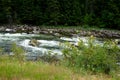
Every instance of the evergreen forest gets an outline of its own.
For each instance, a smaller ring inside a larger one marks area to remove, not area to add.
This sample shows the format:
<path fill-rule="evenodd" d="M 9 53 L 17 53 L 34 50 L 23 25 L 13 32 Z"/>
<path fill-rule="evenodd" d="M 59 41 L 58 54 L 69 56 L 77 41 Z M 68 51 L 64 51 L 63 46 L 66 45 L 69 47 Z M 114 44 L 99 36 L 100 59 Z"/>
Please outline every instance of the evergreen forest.
<path fill-rule="evenodd" d="M 56 25 L 75 26 L 87 25 L 91 26 L 102 27 L 107 28 L 120 29 L 120 1 L 118 0 L 0 0 L 0 24 L 21 24 L 40 25 Z"/>

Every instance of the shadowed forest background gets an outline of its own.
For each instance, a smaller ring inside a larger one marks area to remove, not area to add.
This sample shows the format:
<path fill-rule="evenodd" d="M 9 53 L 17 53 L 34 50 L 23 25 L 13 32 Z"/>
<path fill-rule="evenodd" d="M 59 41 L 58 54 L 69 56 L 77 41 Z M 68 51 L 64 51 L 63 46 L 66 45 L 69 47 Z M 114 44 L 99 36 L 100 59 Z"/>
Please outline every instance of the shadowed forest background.
<path fill-rule="evenodd" d="M 120 5 L 119 0 L 0 0 L 0 24 L 21 24 L 40 25 L 53 25 L 78 26 L 85 25 L 101 27 L 108 28 L 120 29 Z"/>

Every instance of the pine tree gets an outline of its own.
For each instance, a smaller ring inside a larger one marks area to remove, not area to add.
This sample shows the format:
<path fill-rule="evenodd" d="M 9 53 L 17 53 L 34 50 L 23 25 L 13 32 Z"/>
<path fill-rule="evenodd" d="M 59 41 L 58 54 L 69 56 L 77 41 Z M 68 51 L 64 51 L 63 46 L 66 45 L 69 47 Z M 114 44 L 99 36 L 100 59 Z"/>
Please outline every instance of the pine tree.
<path fill-rule="evenodd" d="M 46 9 L 45 13 L 47 17 L 48 23 L 48 24 L 53 25 L 58 25 L 60 15 L 59 6 L 60 8 L 59 3 L 57 0 L 47 0 L 46 5 L 47 3 L 46 8 Z"/>

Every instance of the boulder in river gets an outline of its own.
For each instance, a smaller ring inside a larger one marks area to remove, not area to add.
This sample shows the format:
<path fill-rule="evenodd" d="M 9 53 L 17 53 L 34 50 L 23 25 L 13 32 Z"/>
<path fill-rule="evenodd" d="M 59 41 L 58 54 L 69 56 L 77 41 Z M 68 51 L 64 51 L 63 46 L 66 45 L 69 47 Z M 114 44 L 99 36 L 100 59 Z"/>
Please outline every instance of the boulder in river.
<path fill-rule="evenodd" d="M 33 39 L 29 41 L 29 45 L 37 47 L 35 46 L 39 46 L 40 42 L 36 41 L 38 40 Z"/>
<path fill-rule="evenodd" d="M 61 37 L 61 34 L 57 33 L 55 33 L 52 35 L 59 37 Z"/>

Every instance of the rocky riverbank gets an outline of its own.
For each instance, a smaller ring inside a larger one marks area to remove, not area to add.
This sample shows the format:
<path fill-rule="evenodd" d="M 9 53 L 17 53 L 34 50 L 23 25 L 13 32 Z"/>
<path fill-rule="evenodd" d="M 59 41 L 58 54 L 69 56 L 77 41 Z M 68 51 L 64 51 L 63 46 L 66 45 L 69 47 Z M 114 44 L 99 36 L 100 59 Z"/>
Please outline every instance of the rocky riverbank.
<path fill-rule="evenodd" d="M 4 33 L 8 33 L 6 32 L 11 33 L 25 33 L 32 34 L 30 33 L 37 34 L 44 34 L 56 36 L 60 37 L 63 36 L 69 36 L 67 37 L 76 36 L 88 36 L 92 35 L 96 37 L 105 38 L 120 38 L 120 32 L 118 31 L 104 30 L 86 30 L 71 28 L 66 28 L 68 29 L 64 28 L 56 28 L 58 29 L 54 28 L 47 28 L 38 26 L 34 26 L 22 25 L 16 25 L 15 27 L 15 25 L 11 27 L 4 26 L 0 26 L 0 32 Z"/>

